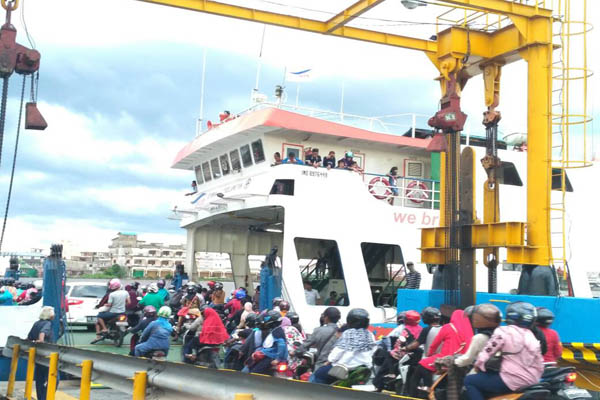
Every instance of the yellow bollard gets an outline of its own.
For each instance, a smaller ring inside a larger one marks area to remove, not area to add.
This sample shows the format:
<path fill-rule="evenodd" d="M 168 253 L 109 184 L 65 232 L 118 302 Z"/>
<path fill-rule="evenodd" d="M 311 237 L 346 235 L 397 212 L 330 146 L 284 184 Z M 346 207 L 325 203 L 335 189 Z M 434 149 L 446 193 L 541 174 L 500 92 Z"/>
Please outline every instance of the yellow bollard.
<path fill-rule="evenodd" d="M 47 400 L 55 400 L 55 396 L 57 383 L 58 373 L 58 367 L 59 353 L 54 352 L 50 354 L 48 381 L 47 382 L 47 392 L 46 396 Z"/>
<path fill-rule="evenodd" d="M 248 393 L 236 393 L 234 396 L 234 400 L 253 400 L 254 398 L 252 394 Z"/>
<path fill-rule="evenodd" d="M 82 371 L 80 387 L 80 396 L 79 400 L 90 400 L 91 384 L 93 361 L 89 360 L 84 360 L 80 366 L 82 367 Z"/>
<path fill-rule="evenodd" d="M 25 400 L 31 400 L 33 381 L 34 377 L 35 363 L 35 357 L 36 351 L 35 347 L 31 347 L 28 352 L 27 373 L 26 373 L 25 396 Z"/>
<path fill-rule="evenodd" d="M 132 400 L 143 400 L 145 399 L 147 380 L 147 373 L 144 371 L 135 372 L 134 376 L 133 391 L 133 395 Z"/>
<path fill-rule="evenodd" d="M 10 371 L 7 388 L 6 396 L 10 398 L 13 394 L 15 381 L 19 358 L 20 346 L 19 344 L 14 344 L 12 351 L 12 355 Z"/>

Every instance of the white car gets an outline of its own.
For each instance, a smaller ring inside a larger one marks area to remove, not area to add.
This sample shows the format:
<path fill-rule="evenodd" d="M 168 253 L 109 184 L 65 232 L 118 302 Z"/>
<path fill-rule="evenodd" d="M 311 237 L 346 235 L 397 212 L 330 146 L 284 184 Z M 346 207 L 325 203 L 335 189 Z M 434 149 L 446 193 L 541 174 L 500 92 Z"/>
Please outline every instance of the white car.
<path fill-rule="evenodd" d="M 69 310 L 67 317 L 68 324 L 71 326 L 85 326 L 92 330 L 96 322 L 98 311 L 95 307 L 106 293 L 107 289 L 106 283 L 89 281 L 91 282 L 68 282 L 66 287 L 67 299 Z"/>

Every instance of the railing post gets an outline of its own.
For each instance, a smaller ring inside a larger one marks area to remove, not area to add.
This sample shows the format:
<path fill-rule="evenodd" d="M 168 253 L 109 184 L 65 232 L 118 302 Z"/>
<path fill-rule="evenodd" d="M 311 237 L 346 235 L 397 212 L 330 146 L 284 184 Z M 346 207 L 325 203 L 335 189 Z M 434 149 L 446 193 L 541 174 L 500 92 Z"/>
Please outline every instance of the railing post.
<path fill-rule="evenodd" d="M 93 361 L 91 360 L 84 360 L 80 365 L 82 368 L 82 372 L 80 386 L 80 396 L 79 400 L 90 400 L 91 384 Z"/>
<path fill-rule="evenodd" d="M 52 352 L 49 357 L 50 361 L 49 362 L 49 369 L 47 385 L 47 392 L 46 396 L 47 400 L 54 400 L 56 391 L 58 375 L 58 366 L 59 354 L 56 352 Z"/>
<path fill-rule="evenodd" d="M 11 397 L 13 394 L 15 381 L 19 358 L 20 346 L 19 344 L 13 344 L 11 363 L 6 395 L 7 397 Z"/>
<path fill-rule="evenodd" d="M 134 380 L 133 385 L 133 395 L 132 400 L 143 400 L 145 399 L 147 380 L 147 375 L 146 371 L 139 371 L 135 372 L 133 380 Z"/>
<path fill-rule="evenodd" d="M 33 381 L 34 377 L 35 363 L 36 347 L 30 347 L 28 353 L 27 371 L 26 375 L 25 394 L 25 399 L 31 400 Z"/>

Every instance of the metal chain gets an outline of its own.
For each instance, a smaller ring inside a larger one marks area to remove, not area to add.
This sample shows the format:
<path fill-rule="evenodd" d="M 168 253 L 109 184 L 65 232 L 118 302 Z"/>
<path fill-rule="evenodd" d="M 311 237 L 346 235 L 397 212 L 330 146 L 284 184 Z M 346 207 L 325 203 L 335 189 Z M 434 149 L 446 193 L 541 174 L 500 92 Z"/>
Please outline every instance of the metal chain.
<path fill-rule="evenodd" d="M 21 96 L 17 126 L 16 140 L 15 144 L 12 167 L 8 192 L 4 216 L 1 234 L 0 237 L 0 250 L 1 252 L 5 232 L 7 219 L 10 203 L 12 191 L 18 149 L 22 116 L 24 99 L 26 82 L 26 75 L 24 75 L 23 80 L 21 92 Z M 7 82 L 9 78 L 5 78 L 5 82 Z M 34 79 L 32 75 L 32 80 Z M 4 122 L 1 123 L 4 125 Z"/>
<path fill-rule="evenodd" d="M 5 127 L 6 113 L 8 90 L 9 77 L 5 76 L 3 79 L 2 91 L 0 103 L 0 162 L 1 164 L 1 159 L 3 144 L 4 131 Z"/>

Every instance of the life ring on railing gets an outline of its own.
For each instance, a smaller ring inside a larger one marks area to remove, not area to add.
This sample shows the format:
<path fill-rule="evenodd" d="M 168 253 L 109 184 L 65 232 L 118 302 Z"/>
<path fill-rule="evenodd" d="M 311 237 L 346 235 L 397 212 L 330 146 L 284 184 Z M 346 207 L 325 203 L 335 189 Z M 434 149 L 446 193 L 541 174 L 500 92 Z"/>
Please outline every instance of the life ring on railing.
<path fill-rule="evenodd" d="M 389 181 L 385 177 L 377 176 L 370 180 L 368 187 L 369 192 L 377 199 L 382 200 L 388 198 L 392 194 L 392 190 L 391 190 Z"/>
<path fill-rule="evenodd" d="M 419 204 L 423 203 L 424 201 L 429 199 L 429 195 L 428 192 L 429 188 L 421 181 L 413 180 L 407 184 L 405 192 L 405 197 L 414 203 Z"/>

